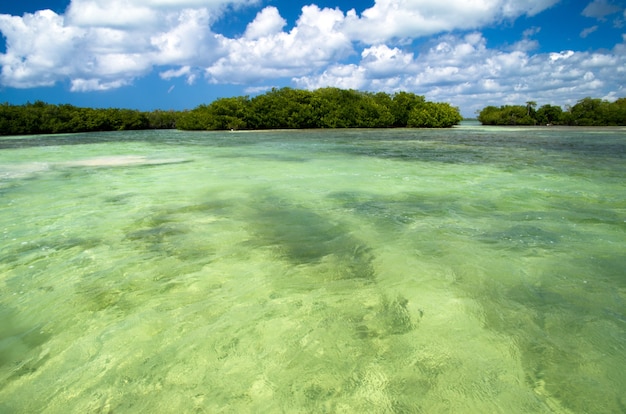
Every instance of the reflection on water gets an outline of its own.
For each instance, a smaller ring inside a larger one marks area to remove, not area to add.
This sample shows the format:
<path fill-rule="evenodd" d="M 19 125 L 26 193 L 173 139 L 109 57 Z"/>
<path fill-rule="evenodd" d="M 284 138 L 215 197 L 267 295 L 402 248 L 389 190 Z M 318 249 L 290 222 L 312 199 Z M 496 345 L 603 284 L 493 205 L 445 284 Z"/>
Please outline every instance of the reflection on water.
<path fill-rule="evenodd" d="M 151 131 L 0 139 L 0 412 L 461 412 L 552 413 L 626 412 L 626 290 L 624 279 L 626 240 L 626 132 L 622 129 L 520 128 L 461 127 L 450 130 L 378 130 L 205 133 Z"/>

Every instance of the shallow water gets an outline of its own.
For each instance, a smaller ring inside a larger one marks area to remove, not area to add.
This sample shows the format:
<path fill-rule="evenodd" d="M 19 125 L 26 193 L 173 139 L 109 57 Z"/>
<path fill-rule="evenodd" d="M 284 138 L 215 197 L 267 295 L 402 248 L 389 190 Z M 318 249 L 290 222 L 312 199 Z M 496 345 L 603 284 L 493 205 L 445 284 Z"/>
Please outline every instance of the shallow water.
<path fill-rule="evenodd" d="M 448 130 L 376 130 L 203 133 L 157 131 L 0 138 L 0 412 L 22 413 L 151 412 L 388 412 L 563 413 L 626 412 L 626 129 L 494 128 L 463 126 Z"/>

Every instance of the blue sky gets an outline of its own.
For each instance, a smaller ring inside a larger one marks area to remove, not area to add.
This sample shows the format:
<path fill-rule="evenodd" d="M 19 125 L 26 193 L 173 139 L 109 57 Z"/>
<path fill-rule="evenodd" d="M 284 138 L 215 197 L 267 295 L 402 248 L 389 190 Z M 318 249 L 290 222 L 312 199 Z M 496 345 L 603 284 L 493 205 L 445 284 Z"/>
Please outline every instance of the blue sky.
<path fill-rule="evenodd" d="M 626 96 L 626 14 L 624 0 L 375 0 L 359 2 L 323 0 L 315 1 L 273 0 L 26 0 L 0 2 L 0 102 L 20 104 L 37 100 L 81 106 L 134 108 L 143 110 L 164 109 L 189 109 L 220 97 L 260 94 L 275 86 L 312 89 L 328 86 L 385 92 L 410 91 L 434 101 L 448 102 L 459 107 L 466 117 L 487 105 L 522 104 L 530 100 L 542 104 L 571 105 L 588 96 L 610 100 Z"/>

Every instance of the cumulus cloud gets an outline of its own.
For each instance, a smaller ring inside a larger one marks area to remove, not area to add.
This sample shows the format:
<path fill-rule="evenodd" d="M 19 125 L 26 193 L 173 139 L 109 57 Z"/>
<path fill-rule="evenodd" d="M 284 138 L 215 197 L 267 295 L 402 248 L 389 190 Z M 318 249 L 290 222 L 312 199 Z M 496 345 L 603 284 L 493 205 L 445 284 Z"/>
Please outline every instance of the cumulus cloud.
<path fill-rule="evenodd" d="M 535 35 L 541 31 L 541 27 L 532 27 L 523 31 L 523 38 L 510 46 L 507 49 L 511 51 L 516 51 L 529 52 L 538 48 L 539 48 L 539 42 L 531 38 Z"/>
<path fill-rule="evenodd" d="M 157 23 L 157 11 L 145 5 L 131 2 L 124 2 L 121 0 L 110 0 L 106 1 L 98 0 L 75 0 L 71 2 L 66 14 L 69 25 L 81 27 L 116 27 L 125 28 L 140 27 Z"/>
<path fill-rule="evenodd" d="M 293 80 L 301 87 L 312 89 L 328 85 L 343 86 L 349 85 L 368 90 L 384 90 L 388 92 L 410 90 L 425 95 L 428 99 L 448 102 L 466 109 L 466 116 L 488 104 L 499 105 L 503 103 L 518 104 L 531 100 L 543 103 L 559 104 L 569 103 L 586 96 L 596 96 L 601 89 L 620 90 L 626 71 L 626 45 L 620 43 L 613 52 L 598 53 L 569 51 L 533 55 L 521 50 L 503 51 L 487 48 L 485 38 L 478 32 L 461 37 L 450 35 L 441 36 L 426 50 L 417 56 L 383 46 L 364 51 L 358 64 L 334 65 L 314 76 L 302 76 Z M 398 62 L 409 70 L 392 73 L 379 69 L 395 66 Z"/>
<path fill-rule="evenodd" d="M 88 27 L 120 27 L 125 28 L 156 29 L 163 21 L 163 16 L 168 13 L 188 9 L 205 9 L 214 11 L 214 17 L 218 17 L 227 7 L 240 7 L 257 4 L 260 0 L 72 0 L 66 13 L 68 25 Z"/>
<path fill-rule="evenodd" d="M 185 9 L 181 11 L 167 16 L 169 30 L 159 32 L 150 36 L 150 43 L 152 52 L 150 56 L 154 63 L 160 65 L 166 64 L 183 65 L 193 64 L 198 65 L 202 63 L 207 64 L 226 52 L 220 50 L 221 36 L 212 33 L 209 26 L 210 14 L 206 9 Z"/>
<path fill-rule="evenodd" d="M 0 55 L 0 63 L 2 70 L 0 77 L 2 84 L 9 86 L 26 88 L 40 86 L 50 86 L 73 72 L 75 44 L 80 43 L 85 31 L 79 28 L 65 26 L 62 17 L 49 10 L 45 10 L 32 14 L 26 14 L 23 18 L 6 15 L 0 15 L 0 30 L 7 40 L 7 52 Z"/>
<path fill-rule="evenodd" d="M 260 12 L 259 12 L 253 22 L 249 24 L 244 35 L 246 39 L 254 40 L 269 36 L 275 35 L 281 32 L 283 28 L 287 23 L 286 20 L 281 17 L 277 8 L 273 7 L 267 7 Z"/>
<path fill-rule="evenodd" d="M 344 26 L 344 30 L 355 40 L 370 44 L 382 43 L 396 39 L 407 39 L 435 34 L 447 31 L 463 29 L 475 29 L 503 19 L 514 19 L 523 15 L 532 16 L 555 5 L 560 0 L 528 0 L 524 1 L 512 0 L 448 0 L 444 1 L 422 0 L 376 0 L 374 6 L 365 10 L 359 17 L 354 10 L 348 12 Z"/>
<path fill-rule="evenodd" d="M 130 82 L 126 80 L 117 80 L 108 82 L 104 82 L 99 79 L 84 79 L 78 78 L 71 81 L 71 91 L 75 92 L 98 91 L 102 91 L 110 89 L 115 89 L 124 86 L 128 85 Z"/>
<path fill-rule="evenodd" d="M 621 91 L 625 72 L 626 41 L 615 46 L 614 50 L 600 53 L 569 51 L 533 54 L 540 45 L 534 38 L 541 30 L 538 26 L 527 29 L 518 41 L 498 49 L 488 49 L 486 39 L 478 30 L 486 26 L 537 14 L 555 5 L 560 0 L 375 0 L 372 6 L 362 11 L 321 8 L 313 4 L 304 7 L 292 27 L 274 6 L 262 7 L 240 36 L 230 38 L 214 31 L 215 23 L 227 13 L 241 7 L 260 6 L 261 0 L 72 0 L 65 13 L 60 15 L 48 10 L 16 16 L 0 15 L 0 31 L 6 39 L 5 53 L 0 53 L 0 86 L 26 88 L 69 82 L 72 92 L 106 90 L 128 86 L 136 79 L 156 70 L 163 81 L 183 77 L 189 85 L 202 78 L 211 83 L 247 84 L 250 93 L 264 90 L 279 79 L 291 79 L 295 85 L 311 89 L 326 86 L 357 89 L 393 91 L 406 90 L 426 95 L 430 99 L 448 101 L 458 106 L 471 108 L 475 104 L 531 101 L 561 103 L 572 97 L 598 96 L 598 91 L 607 91 L 607 96 Z M 622 10 L 608 0 L 593 0 L 581 12 L 585 16 L 601 20 Z M 433 35 L 437 37 L 416 49 L 414 39 Z M 595 28 L 582 31 L 581 36 L 589 35 Z"/>
<path fill-rule="evenodd" d="M 262 9 L 240 38 L 227 38 L 211 30 L 211 25 L 226 12 L 235 8 L 259 4 L 261 0 L 72 0 L 63 16 L 48 10 L 22 16 L 0 15 L 0 30 L 7 40 L 6 54 L 0 55 L 2 85 L 22 88 L 49 85 L 68 79 L 78 85 L 73 90 L 104 89 L 125 85 L 161 66 L 196 69 L 180 74 L 192 83 L 201 71 L 212 82 L 242 83 L 267 78 L 303 76 L 354 53 L 354 41 L 373 46 L 364 50 L 370 71 L 390 71 L 392 66 L 383 69 L 378 53 L 393 54 L 397 68 L 406 68 L 406 58 L 395 48 L 376 48 L 384 42 L 393 39 L 412 38 L 452 30 L 478 27 L 503 19 L 535 14 L 553 5 L 557 0 L 531 0 L 524 2 L 512 0 L 378 0 L 358 17 L 354 9 L 345 13 L 338 9 L 320 8 L 314 5 L 304 6 L 295 26 L 285 31 L 286 22 L 275 6 Z M 527 42 L 519 48 L 529 50 L 534 44 Z M 590 13 L 599 13 L 595 8 Z"/>
<path fill-rule="evenodd" d="M 592 33 L 598 30 L 598 26 L 596 25 L 589 27 L 582 30 L 580 34 L 581 39 L 582 38 L 585 38 L 589 36 Z"/>
<path fill-rule="evenodd" d="M 194 84 L 199 74 L 190 66 L 184 66 L 178 69 L 172 69 L 164 71 L 159 74 L 160 77 L 165 80 L 169 80 L 173 78 L 186 77 L 186 83 L 190 85 Z"/>
<path fill-rule="evenodd" d="M 294 28 L 287 33 L 276 29 L 283 24 L 283 20 L 274 8 L 267 8 L 261 11 L 247 29 L 243 37 L 235 39 L 223 39 L 222 48 L 229 51 L 228 55 L 219 59 L 205 70 L 211 82 L 223 82 L 244 83 L 270 78 L 289 77 L 309 72 L 326 65 L 330 62 L 344 58 L 353 51 L 352 44 L 346 35 L 337 30 L 337 23 L 343 21 L 343 13 L 336 9 L 320 8 L 314 5 L 302 7 L 302 12 Z"/>
<path fill-rule="evenodd" d="M 618 6 L 613 4 L 606 0 L 594 0 L 588 4 L 582 12 L 582 16 L 594 18 L 600 20 L 605 20 L 607 16 L 618 12 L 622 10 L 622 8 Z"/>
<path fill-rule="evenodd" d="M 220 47 L 224 41 L 221 35 L 211 32 L 210 25 L 228 6 L 233 7 L 255 4 L 257 0 L 72 0 L 65 14 L 59 15 L 50 10 L 44 10 L 19 16 L 0 15 L 0 31 L 6 39 L 6 52 L 0 55 L 0 83 L 4 86 L 23 88 L 52 85 L 60 81 L 70 79 L 72 91 L 104 90 L 125 86 L 161 65 L 192 66 L 209 65 L 226 53 Z"/>
<path fill-rule="evenodd" d="M 361 55 L 362 57 L 361 64 L 368 72 L 379 77 L 394 77 L 408 72 L 412 72 L 418 68 L 414 66 L 414 57 L 413 53 L 404 52 L 395 47 L 391 48 L 385 45 L 380 45 L 364 49 Z"/>

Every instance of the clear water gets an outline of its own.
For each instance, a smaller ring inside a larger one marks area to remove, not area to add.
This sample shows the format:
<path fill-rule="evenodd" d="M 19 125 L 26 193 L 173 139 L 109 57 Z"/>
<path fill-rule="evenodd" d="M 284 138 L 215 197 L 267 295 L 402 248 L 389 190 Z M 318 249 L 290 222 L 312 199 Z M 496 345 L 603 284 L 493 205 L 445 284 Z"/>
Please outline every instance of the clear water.
<path fill-rule="evenodd" d="M 156 131 L 0 138 L 0 413 L 258 412 L 495 413 L 626 413 L 626 129 L 494 128 L 463 126 L 449 130 L 378 130 L 199 133 Z"/>

